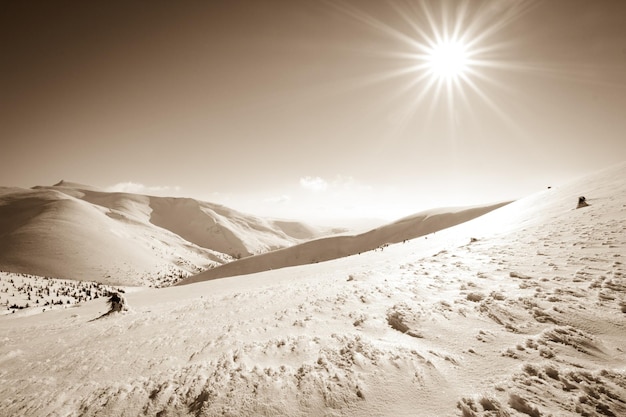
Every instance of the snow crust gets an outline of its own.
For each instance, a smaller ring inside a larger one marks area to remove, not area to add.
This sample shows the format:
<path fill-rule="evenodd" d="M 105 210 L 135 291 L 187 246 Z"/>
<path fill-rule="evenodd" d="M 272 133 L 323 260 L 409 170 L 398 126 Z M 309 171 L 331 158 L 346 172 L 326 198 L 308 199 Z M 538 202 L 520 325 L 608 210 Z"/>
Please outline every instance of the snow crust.
<path fill-rule="evenodd" d="M 124 295 L 130 311 L 91 321 L 106 312 L 106 300 L 102 297 L 76 307 L 28 316 L 13 314 L 0 317 L 0 411 L 10 416 L 274 416 L 279 415 L 302 416 L 626 416 L 626 267 L 626 163 L 533 195 L 465 223 L 377 251 L 329 261 L 161 289 L 135 288 Z M 574 209 L 580 195 L 586 196 L 589 207 Z"/>

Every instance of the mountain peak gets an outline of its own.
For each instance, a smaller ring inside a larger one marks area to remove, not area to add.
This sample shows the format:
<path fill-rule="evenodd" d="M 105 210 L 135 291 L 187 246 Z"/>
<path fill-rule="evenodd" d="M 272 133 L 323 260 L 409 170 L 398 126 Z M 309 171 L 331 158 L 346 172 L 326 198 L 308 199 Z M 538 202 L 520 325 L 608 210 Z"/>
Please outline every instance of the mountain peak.
<path fill-rule="evenodd" d="M 96 187 L 79 183 L 67 181 L 62 179 L 62 180 L 53 185 L 53 187 L 60 187 L 76 189 L 84 190 L 101 191 L 98 187 Z"/>

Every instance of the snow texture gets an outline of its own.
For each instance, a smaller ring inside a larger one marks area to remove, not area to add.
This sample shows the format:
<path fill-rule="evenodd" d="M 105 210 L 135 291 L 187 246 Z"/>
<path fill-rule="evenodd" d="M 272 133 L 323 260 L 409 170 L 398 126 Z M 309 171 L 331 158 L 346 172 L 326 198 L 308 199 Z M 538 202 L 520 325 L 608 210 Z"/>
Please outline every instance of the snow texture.
<path fill-rule="evenodd" d="M 432 416 L 626 416 L 626 287 L 624 263 L 626 236 L 626 163 L 530 196 L 459 225 L 380 250 L 329 261 L 161 289 L 129 288 L 124 294 L 129 310 L 94 320 L 107 311 L 105 296 L 74 307 L 28 315 L 23 310 L 0 317 L 0 414 L 10 416 Z M 578 196 L 585 195 L 588 206 L 576 210 Z"/>

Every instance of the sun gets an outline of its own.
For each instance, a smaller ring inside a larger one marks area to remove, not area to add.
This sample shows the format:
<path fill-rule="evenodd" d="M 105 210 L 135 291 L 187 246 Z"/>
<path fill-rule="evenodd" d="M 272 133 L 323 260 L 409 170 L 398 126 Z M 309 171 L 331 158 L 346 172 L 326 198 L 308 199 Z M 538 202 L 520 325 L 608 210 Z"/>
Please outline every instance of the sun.
<path fill-rule="evenodd" d="M 460 77 L 466 76 L 470 65 L 470 55 L 467 44 L 459 40 L 442 40 L 427 49 L 426 58 L 426 67 L 432 76 L 439 80 L 445 81 L 450 80 L 456 80 Z"/>
<path fill-rule="evenodd" d="M 394 102 L 401 103 L 388 113 L 393 136 L 407 130 L 413 119 L 431 120 L 447 118 L 448 126 L 456 127 L 464 117 L 475 119 L 477 109 L 487 108 L 502 119 L 515 125 L 510 116 L 502 110 L 497 100 L 501 97 L 501 91 L 507 92 L 513 90 L 499 78 L 503 71 L 519 71 L 530 68 L 527 64 L 509 61 L 518 41 L 509 37 L 504 31 L 508 26 L 533 9 L 538 3 L 534 1 L 516 2 L 494 2 L 487 5 L 472 0 L 428 1 L 390 0 L 386 2 L 371 2 L 388 4 L 389 9 L 371 8 L 372 13 L 343 1 L 330 2 L 334 8 L 368 27 L 372 34 L 380 36 L 388 45 L 379 51 L 380 56 L 385 59 L 386 70 L 373 72 L 356 81 L 354 85 L 360 87 L 385 83 L 389 86 L 389 98 L 380 102 L 390 105 Z"/>

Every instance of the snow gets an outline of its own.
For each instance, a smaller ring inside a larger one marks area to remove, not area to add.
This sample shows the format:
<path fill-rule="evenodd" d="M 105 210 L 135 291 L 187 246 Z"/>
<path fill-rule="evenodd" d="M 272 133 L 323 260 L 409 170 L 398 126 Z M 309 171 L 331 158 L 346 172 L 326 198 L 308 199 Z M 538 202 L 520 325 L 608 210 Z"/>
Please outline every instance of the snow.
<path fill-rule="evenodd" d="M 185 277 L 228 262 L 234 259 L 289 246 L 325 234 L 329 231 L 301 223 L 259 218 L 234 211 L 222 206 L 190 199 L 104 192 L 88 186 L 63 181 L 52 187 L 36 187 L 32 189 L 2 188 L 0 194 L 0 270 L 66 279 L 96 281 L 110 285 L 136 285 L 167 286 Z"/>
<path fill-rule="evenodd" d="M 465 222 L 502 206 L 508 203 L 498 203 L 498 204 L 465 208 L 450 208 L 426 211 L 357 235 L 342 234 L 308 241 L 297 245 L 224 264 L 201 273 L 181 280 L 176 284 L 181 285 L 197 282 L 276 269 L 325 261 L 362 253 L 372 250 L 384 250 L 389 244 L 401 242 L 438 231 L 457 224 Z"/>
<path fill-rule="evenodd" d="M 0 272 L 0 314 L 14 314 L 18 312 L 22 314 L 35 314 L 56 308 L 64 308 L 107 295 L 113 288 L 94 282 L 70 280 L 62 280 L 25 274 Z"/>
<path fill-rule="evenodd" d="M 10 416 L 180 416 L 255 415 L 326 416 L 497 416 L 626 415 L 626 287 L 624 263 L 626 236 L 626 163 L 530 196 L 453 227 L 375 251 L 314 264 L 290 267 L 160 289 L 134 288 L 124 294 L 130 310 L 95 320 L 107 311 L 104 297 L 73 307 L 23 317 L 18 313 L 0 317 L 0 411 Z M 589 206 L 575 210 L 580 195 L 586 196 Z"/>

